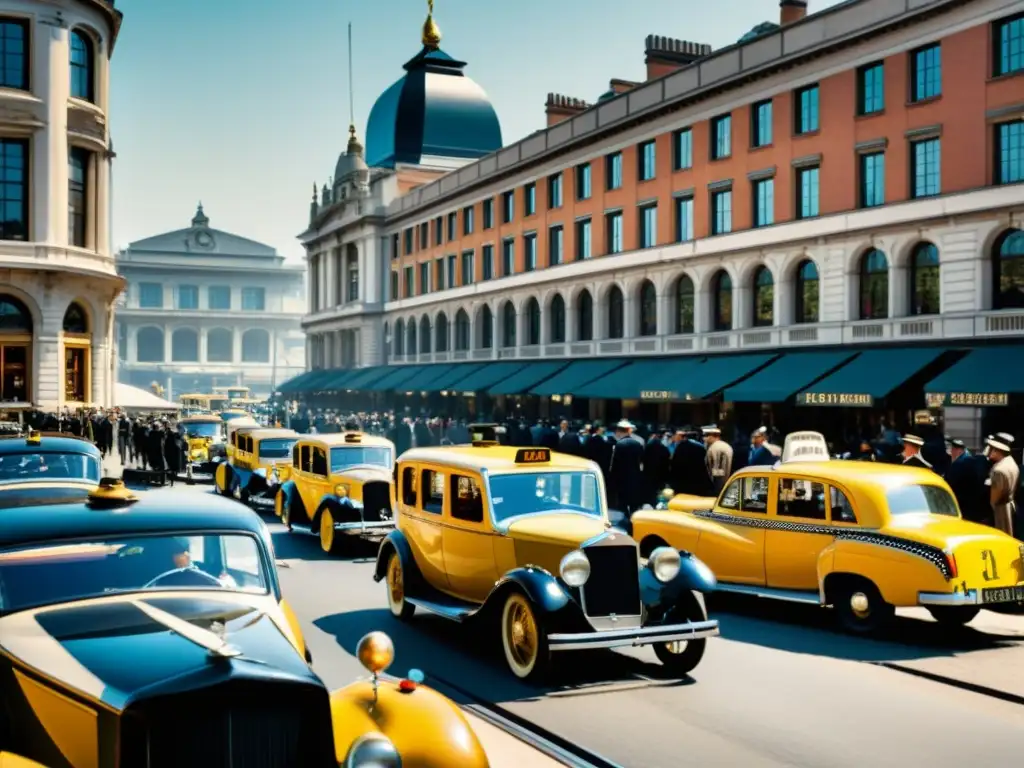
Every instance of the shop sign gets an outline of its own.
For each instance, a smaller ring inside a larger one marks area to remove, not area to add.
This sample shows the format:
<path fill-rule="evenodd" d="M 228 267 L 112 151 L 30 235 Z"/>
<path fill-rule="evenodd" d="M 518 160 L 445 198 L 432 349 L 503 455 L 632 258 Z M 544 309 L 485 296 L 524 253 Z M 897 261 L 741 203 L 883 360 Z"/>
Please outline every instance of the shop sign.
<path fill-rule="evenodd" d="M 874 399 L 872 395 L 861 393 L 825 393 L 803 392 L 796 395 L 796 405 L 801 406 L 853 407 L 871 408 L 874 404 Z"/>
<path fill-rule="evenodd" d="M 659 390 L 646 390 L 640 392 L 640 400 L 645 401 L 672 401 L 681 399 L 678 392 Z"/>
<path fill-rule="evenodd" d="M 951 393 L 926 393 L 926 401 L 929 408 L 936 408 L 948 406 L 981 407 L 1001 407 L 1009 405 L 1009 393 L 981 393 L 953 392 Z"/>

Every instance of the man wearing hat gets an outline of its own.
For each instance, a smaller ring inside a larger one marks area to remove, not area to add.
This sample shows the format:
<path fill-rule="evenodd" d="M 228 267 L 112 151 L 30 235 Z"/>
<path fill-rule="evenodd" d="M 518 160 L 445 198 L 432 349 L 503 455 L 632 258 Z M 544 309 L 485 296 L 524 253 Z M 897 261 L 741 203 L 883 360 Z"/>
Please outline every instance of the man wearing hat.
<path fill-rule="evenodd" d="M 990 503 L 994 520 L 994 527 L 1010 535 L 1014 535 L 1014 526 L 1016 514 L 1015 493 L 1020 481 L 1020 469 L 1011 455 L 1014 438 L 1007 433 L 998 433 L 985 439 L 986 452 L 993 465 L 989 479 L 990 489 Z"/>
<path fill-rule="evenodd" d="M 675 493 L 706 497 L 715 496 L 715 492 L 707 461 L 707 449 L 703 443 L 693 438 L 697 435 L 688 428 L 676 432 L 677 441 L 670 465 L 670 484 Z"/>
<path fill-rule="evenodd" d="M 753 432 L 751 436 L 751 447 L 747 465 L 750 466 L 774 466 L 777 460 L 777 456 L 772 452 L 767 441 L 767 428 L 763 426 Z"/>
<path fill-rule="evenodd" d="M 731 473 L 733 458 L 733 449 L 729 444 L 721 439 L 721 431 L 715 424 L 701 428 L 707 451 L 707 463 L 716 494 L 720 493 Z"/>
<path fill-rule="evenodd" d="M 616 424 L 616 440 L 612 452 L 609 474 L 610 485 L 617 508 L 628 516 L 643 505 L 644 494 L 643 471 L 642 467 L 644 448 L 642 441 L 633 434 L 635 426 L 625 419 Z"/>
<path fill-rule="evenodd" d="M 920 454 L 921 448 L 925 442 L 920 436 L 909 434 L 905 434 L 902 439 L 903 443 L 903 465 L 917 467 L 925 469 L 933 469 L 932 465 L 923 458 Z"/>
<path fill-rule="evenodd" d="M 951 462 L 943 477 L 954 493 L 964 519 L 985 524 L 990 518 L 986 504 L 982 507 L 982 492 L 984 488 L 984 479 L 981 474 L 978 463 L 965 447 L 964 441 L 957 439 L 950 439 Z"/>

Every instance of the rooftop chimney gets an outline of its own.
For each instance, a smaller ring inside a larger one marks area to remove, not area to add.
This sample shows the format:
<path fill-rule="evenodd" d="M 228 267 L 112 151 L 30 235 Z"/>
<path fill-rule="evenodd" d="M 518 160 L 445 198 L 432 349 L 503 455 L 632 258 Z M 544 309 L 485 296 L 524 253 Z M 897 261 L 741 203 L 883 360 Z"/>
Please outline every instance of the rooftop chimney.
<path fill-rule="evenodd" d="M 801 20 L 807 15 L 807 0 L 780 0 L 780 25 L 785 26 Z"/>
<path fill-rule="evenodd" d="M 549 92 L 547 96 L 546 105 L 547 127 L 552 126 L 576 115 L 590 107 L 588 103 L 583 100 Z"/>
<path fill-rule="evenodd" d="M 639 83 L 615 78 L 617 79 L 611 79 L 609 89 L 617 95 L 631 90 L 639 85 Z"/>
<path fill-rule="evenodd" d="M 687 66 L 711 54 L 712 49 L 710 45 L 680 40 L 657 35 L 647 35 L 645 42 L 645 58 L 647 69 L 647 80 L 651 80 Z"/>

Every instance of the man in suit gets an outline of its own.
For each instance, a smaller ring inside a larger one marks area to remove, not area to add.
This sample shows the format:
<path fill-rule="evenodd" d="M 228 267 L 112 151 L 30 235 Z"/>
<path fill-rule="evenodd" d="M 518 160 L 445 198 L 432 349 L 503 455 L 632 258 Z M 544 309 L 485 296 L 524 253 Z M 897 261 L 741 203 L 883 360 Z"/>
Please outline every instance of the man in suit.
<path fill-rule="evenodd" d="M 903 456 L 902 465 L 911 466 L 927 469 L 933 469 L 932 465 L 921 456 L 921 449 L 925 443 L 924 439 L 916 435 L 907 434 L 902 437 L 903 447 Z"/>
<path fill-rule="evenodd" d="M 995 527 L 1011 536 L 1015 535 L 1016 511 L 1015 495 L 1020 481 L 1020 470 L 1012 455 L 1014 437 L 1006 433 L 998 433 L 986 439 L 986 451 L 993 466 L 989 477 L 990 491 L 990 501 Z M 1018 539 L 1024 533 L 1017 531 Z"/>
<path fill-rule="evenodd" d="M 763 426 L 753 432 L 751 436 L 751 446 L 747 466 L 774 466 L 778 458 L 769 445 L 767 441 L 767 428 Z"/>
<path fill-rule="evenodd" d="M 629 516 L 644 504 L 643 466 L 644 443 L 633 434 L 635 428 L 632 423 L 622 419 L 616 426 L 616 441 L 613 447 L 609 472 L 610 484 L 619 509 Z"/>
<path fill-rule="evenodd" d="M 652 505 L 656 504 L 658 495 L 666 486 L 669 480 L 671 456 L 659 433 L 652 433 L 644 449 L 643 458 L 643 473 L 646 487 L 645 502 Z"/>
<path fill-rule="evenodd" d="M 717 426 L 712 425 L 701 428 L 707 448 L 707 463 L 716 493 L 720 493 L 726 482 L 731 475 L 733 458 L 733 449 L 729 444 L 721 439 L 721 431 Z"/>
<path fill-rule="evenodd" d="M 670 469 L 670 484 L 675 493 L 707 497 L 715 496 L 716 494 L 707 462 L 707 450 L 704 445 L 693 438 L 693 433 L 682 429 L 677 434 L 676 448 L 672 454 Z"/>
<path fill-rule="evenodd" d="M 963 441 L 958 439 L 951 439 L 950 444 L 951 463 L 945 473 L 944 478 L 954 494 L 964 518 L 974 522 L 984 523 L 988 517 L 985 509 L 980 506 L 981 496 L 984 480 L 979 471 L 978 464 L 967 450 Z"/>

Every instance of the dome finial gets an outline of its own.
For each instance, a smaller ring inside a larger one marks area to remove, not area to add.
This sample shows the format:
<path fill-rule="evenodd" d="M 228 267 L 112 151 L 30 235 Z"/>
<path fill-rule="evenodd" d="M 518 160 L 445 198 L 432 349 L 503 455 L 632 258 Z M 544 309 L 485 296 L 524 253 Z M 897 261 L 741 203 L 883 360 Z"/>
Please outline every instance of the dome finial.
<path fill-rule="evenodd" d="M 199 201 L 196 213 L 192 220 L 192 225 L 195 227 L 206 227 L 209 223 L 209 218 L 205 215 L 202 203 L 203 202 Z"/>
<path fill-rule="evenodd" d="M 349 139 L 347 147 L 347 154 L 362 154 L 363 150 L 363 146 L 358 140 L 356 127 L 354 123 L 350 123 L 349 130 Z"/>
<path fill-rule="evenodd" d="M 433 0 L 428 0 L 428 15 L 423 25 L 422 32 L 422 44 L 427 48 L 433 50 L 437 50 L 441 41 L 441 31 L 433 17 L 434 4 Z"/>

